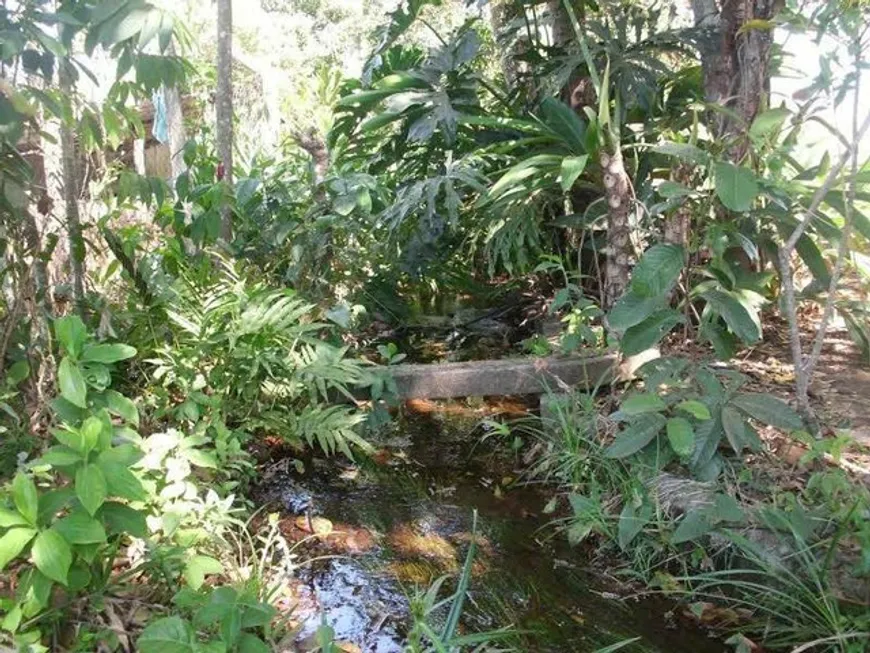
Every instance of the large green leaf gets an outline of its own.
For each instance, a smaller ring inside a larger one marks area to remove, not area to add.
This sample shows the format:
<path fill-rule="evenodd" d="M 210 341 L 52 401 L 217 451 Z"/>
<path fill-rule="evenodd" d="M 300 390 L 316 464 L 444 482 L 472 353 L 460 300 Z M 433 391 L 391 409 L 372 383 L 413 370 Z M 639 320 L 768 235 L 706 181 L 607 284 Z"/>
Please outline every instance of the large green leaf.
<path fill-rule="evenodd" d="M 798 241 L 796 245 L 796 250 L 801 258 L 813 275 L 815 279 L 821 283 L 826 290 L 829 285 L 831 280 L 830 271 L 822 253 L 814 241 L 804 233 Z"/>
<path fill-rule="evenodd" d="M 16 558 L 24 549 L 37 533 L 36 529 L 26 528 L 13 528 L 6 532 L 0 539 L 0 572 L 4 569 L 9 562 Z"/>
<path fill-rule="evenodd" d="M 756 177 L 750 169 L 727 162 L 718 162 L 715 167 L 715 185 L 716 193 L 723 205 L 730 210 L 737 212 L 745 212 L 750 210 L 753 202 L 759 193 L 759 187 Z"/>
<path fill-rule="evenodd" d="M 0 528 L 4 529 L 16 526 L 24 526 L 28 525 L 28 521 L 18 512 L 4 507 L 0 507 Z"/>
<path fill-rule="evenodd" d="M 710 420 L 707 420 L 696 426 L 695 431 L 695 447 L 690 460 L 690 466 L 693 472 L 696 473 L 708 465 L 712 459 L 716 456 L 723 431 L 721 419 L 721 411 L 717 411 Z"/>
<path fill-rule="evenodd" d="M 685 252 L 681 246 L 672 244 L 658 244 L 646 251 L 632 273 L 631 284 L 631 291 L 641 297 L 652 298 L 661 296 L 669 292 L 678 279 L 684 265 Z"/>
<path fill-rule="evenodd" d="M 611 458 L 623 458 L 638 452 L 645 447 L 661 432 L 667 421 L 665 417 L 657 413 L 648 413 L 640 415 L 635 419 L 621 432 L 617 436 L 615 440 L 605 451 L 605 456 Z"/>
<path fill-rule="evenodd" d="M 85 380 L 81 371 L 75 363 L 68 357 L 64 357 L 61 361 L 58 370 L 58 384 L 62 397 L 74 405 L 81 408 L 87 408 L 87 389 Z"/>
<path fill-rule="evenodd" d="M 621 549 L 625 551 L 638 534 L 642 531 L 644 527 L 650 520 L 652 516 L 652 508 L 648 503 L 644 503 L 639 507 L 628 501 L 621 512 L 618 524 L 618 542 Z"/>
<path fill-rule="evenodd" d="M 672 540 L 672 544 L 679 544 L 696 540 L 710 532 L 713 527 L 705 512 L 696 510 L 686 513 L 674 533 Z"/>
<path fill-rule="evenodd" d="M 558 169 L 561 164 L 562 157 L 550 154 L 542 154 L 529 157 L 511 168 L 492 186 L 487 195 L 488 199 L 495 200 L 514 188 L 527 178 L 540 174 L 539 168 L 546 167 Z"/>
<path fill-rule="evenodd" d="M 135 427 L 139 427 L 139 414 L 136 405 L 133 401 L 116 391 L 110 389 L 105 392 L 106 406 L 109 412 L 123 418 L 126 421 Z"/>
<path fill-rule="evenodd" d="M 664 401 L 656 393 L 643 393 L 630 396 L 623 400 L 620 405 L 620 412 L 629 415 L 638 415 L 646 413 L 654 413 L 664 411 L 667 407 Z"/>
<path fill-rule="evenodd" d="M 576 181 L 585 169 L 588 159 L 587 155 L 566 157 L 562 160 L 560 176 L 559 180 L 563 191 L 567 193 L 574 185 Z"/>
<path fill-rule="evenodd" d="M 185 579 L 190 587 L 195 590 L 199 590 L 203 584 L 207 575 L 219 574 L 223 572 L 223 565 L 216 559 L 208 556 L 200 555 L 196 555 L 189 560 L 185 566 L 183 573 Z"/>
<path fill-rule="evenodd" d="M 640 323 L 658 310 L 664 307 L 665 300 L 663 296 L 655 297 L 644 297 L 633 292 L 628 292 L 621 297 L 612 308 L 607 318 L 610 327 L 618 331 L 623 331 Z"/>
<path fill-rule="evenodd" d="M 140 653 L 194 653 L 199 650 L 196 635 L 190 623 L 180 617 L 174 616 L 160 619 L 150 624 L 142 633 L 137 641 L 137 648 Z"/>
<path fill-rule="evenodd" d="M 69 356 L 75 359 L 81 354 L 84 344 L 87 339 L 87 331 L 85 326 L 81 319 L 76 315 L 72 315 L 57 319 L 54 324 L 55 334 L 58 340 Z"/>
<path fill-rule="evenodd" d="M 691 424 L 687 419 L 680 417 L 676 417 L 668 419 L 666 430 L 668 439 L 673 450 L 682 458 L 688 458 L 693 453 L 695 445 L 695 435 Z"/>
<path fill-rule="evenodd" d="M 110 364 L 131 358 L 135 356 L 137 352 L 136 348 L 125 344 L 117 344 L 105 344 L 89 345 L 84 348 L 81 358 L 82 362 L 97 362 L 106 364 Z"/>
<path fill-rule="evenodd" d="M 714 290 L 705 291 L 701 296 L 709 303 L 711 308 L 723 318 L 732 332 L 746 344 L 754 344 L 761 339 L 761 326 L 757 312 L 736 294 L 728 291 Z"/>
<path fill-rule="evenodd" d="M 111 533 L 116 534 L 128 534 L 134 537 L 145 538 L 148 534 L 148 528 L 145 514 L 122 503 L 112 502 L 105 502 L 98 513 L 100 519 L 105 523 Z"/>
<path fill-rule="evenodd" d="M 730 406 L 726 406 L 722 409 L 721 418 L 723 427 L 725 434 L 735 453 L 740 454 L 747 444 L 747 440 L 745 420 L 742 414 L 737 410 Z"/>
<path fill-rule="evenodd" d="M 667 333 L 677 324 L 684 320 L 683 315 L 672 309 L 664 309 L 654 314 L 640 323 L 628 329 L 621 340 L 621 349 L 624 354 L 630 356 L 639 354 L 654 346 Z"/>
<path fill-rule="evenodd" d="M 124 465 L 119 463 L 99 461 L 99 467 L 105 480 L 108 496 L 121 498 L 133 501 L 142 500 L 148 497 L 140 480 Z"/>
<path fill-rule="evenodd" d="M 541 114 L 542 122 L 567 145 L 572 152 L 580 154 L 585 152 L 585 142 L 586 124 L 573 109 L 564 103 L 552 97 L 546 97 L 541 104 Z"/>
<path fill-rule="evenodd" d="M 755 393 L 737 393 L 730 403 L 753 418 L 763 423 L 787 430 L 801 430 L 806 427 L 799 415 L 785 402 L 769 394 Z"/>
<path fill-rule="evenodd" d="M 783 107 L 780 107 L 767 110 L 757 115 L 749 129 L 749 136 L 755 140 L 764 138 L 781 127 L 791 114 L 789 110 Z"/>
<path fill-rule="evenodd" d="M 67 542 L 61 534 L 53 530 L 46 530 L 38 535 L 33 545 L 32 556 L 36 567 L 47 577 L 66 586 L 67 584 L 69 569 L 72 563 L 72 552 Z"/>
<path fill-rule="evenodd" d="M 272 649 L 265 642 L 255 635 L 250 633 L 242 633 L 237 644 L 239 653 L 272 653 Z"/>
<path fill-rule="evenodd" d="M 690 144 L 671 142 L 664 142 L 657 145 L 653 148 L 654 152 L 676 157 L 682 160 L 699 165 L 706 165 L 711 157 L 708 154 L 699 148 Z"/>
<path fill-rule="evenodd" d="M 30 524 L 35 525 L 37 521 L 38 511 L 38 493 L 33 479 L 28 475 L 23 472 L 18 472 L 15 476 L 12 483 L 12 497 L 16 507 L 20 513 Z"/>
<path fill-rule="evenodd" d="M 107 493 L 107 483 L 103 473 L 97 465 L 93 464 L 81 466 L 77 471 L 75 479 L 75 487 L 76 495 L 79 499 L 83 507 L 87 510 L 89 514 L 94 515 L 106 499 Z"/>
<path fill-rule="evenodd" d="M 64 538 L 69 544 L 96 544 L 106 542 L 106 531 L 101 523 L 86 513 L 81 511 L 77 511 L 57 521 L 53 526 Z"/>
<path fill-rule="evenodd" d="M 684 400 L 676 405 L 675 409 L 683 411 L 690 414 L 697 419 L 702 421 L 711 419 L 711 414 L 707 405 L 700 401 L 696 400 Z"/>

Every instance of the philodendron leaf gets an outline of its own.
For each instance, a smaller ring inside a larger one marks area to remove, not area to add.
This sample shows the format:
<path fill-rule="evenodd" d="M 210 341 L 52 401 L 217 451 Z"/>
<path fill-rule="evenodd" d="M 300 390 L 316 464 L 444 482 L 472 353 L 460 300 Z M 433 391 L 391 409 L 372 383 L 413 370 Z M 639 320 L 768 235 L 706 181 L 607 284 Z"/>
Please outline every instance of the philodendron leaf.
<path fill-rule="evenodd" d="M 730 403 L 758 421 L 779 428 L 787 430 L 803 430 L 805 426 L 801 418 L 789 405 L 772 395 L 759 393 L 737 393 Z"/>
<path fill-rule="evenodd" d="M 759 192 L 759 185 L 753 172 L 748 168 L 727 162 L 718 162 L 715 167 L 715 187 L 717 196 L 725 207 L 732 211 L 739 212 L 746 212 L 752 208 L 752 204 Z"/>
<path fill-rule="evenodd" d="M 67 542 L 61 534 L 53 530 L 46 530 L 38 535 L 33 545 L 32 556 L 36 567 L 47 577 L 66 586 L 69 569 L 72 563 L 72 552 Z"/>
<path fill-rule="evenodd" d="M 62 397 L 74 405 L 81 408 L 87 408 L 87 389 L 85 380 L 81 371 L 75 363 L 68 357 L 64 357 L 61 361 L 58 370 L 58 383 Z"/>
<path fill-rule="evenodd" d="M 658 435 L 664 427 L 667 421 L 665 417 L 658 413 L 647 413 L 638 416 L 621 432 L 617 436 L 615 440 L 605 451 L 605 456 L 611 458 L 624 458 L 640 451 Z"/>

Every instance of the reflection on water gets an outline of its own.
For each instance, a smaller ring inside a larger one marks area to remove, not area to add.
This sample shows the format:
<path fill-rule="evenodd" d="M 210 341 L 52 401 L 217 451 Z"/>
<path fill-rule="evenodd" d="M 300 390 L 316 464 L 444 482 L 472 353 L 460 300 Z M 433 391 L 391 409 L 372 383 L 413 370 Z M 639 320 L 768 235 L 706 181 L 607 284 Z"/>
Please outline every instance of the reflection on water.
<path fill-rule="evenodd" d="M 627 638 L 640 637 L 640 642 L 622 650 L 698 653 L 725 649 L 685 622 L 674 628 L 670 604 L 656 601 L 628 602 L 618 599 L 609 583 L 587 572 L 582 553 L 562 546 L 560 541 L 541 543 L 545 519 L 539 514 L 547 499 L 530 488 L 496 489 L 505 471 L 476 441 L 472 423 L 434 413 L 407 417 L 399 426 L 391 449 L 357 467 L 341 469 L 337 461 L 311 466 L 306 475 L 289 472 L 273 476 L 262 490 L 262 500 L 278 501 L 288 516 L 281 522 L 285 536 L 296 541 L 321 534 L 311 554 L 326 557 L 302 568 L 298 600 L 291 617 L 301 627 L 296 642 L 310 642 L 324 618 L 346 650 L 385 653 L 402 651 L 409 620 L 409 598 L 439 577 L 457 574 L 473 536 L 478 546 L 462 628 L 465 633 L 491 630 L 511 625 L 522 631 L 509 642 L 518 651 L 589 652 Z M 480 513 L 477 535 L 471 533 L 472 509 Z"/>

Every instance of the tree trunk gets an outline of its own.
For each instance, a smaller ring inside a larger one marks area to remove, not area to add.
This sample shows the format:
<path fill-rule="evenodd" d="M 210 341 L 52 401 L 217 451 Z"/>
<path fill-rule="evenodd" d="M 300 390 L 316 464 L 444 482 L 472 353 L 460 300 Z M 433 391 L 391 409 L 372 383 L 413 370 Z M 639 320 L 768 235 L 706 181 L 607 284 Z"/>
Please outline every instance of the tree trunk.
<path fill-rule="evenodd" d="M 691 0 L 695 24 L 706 31 L 701 54 L 706 101 L 734 110 L 738 119 L 717 112 L 710 123 L 716 137 L 731 137 L 736 140 L 728 155 L 734 161 L 743 160 L 748 148 L 746 129 L 768 102 L 770 83 L 770 52 L 773 39 L 772 30 L 763 27 L 743 29 L 749 21 L 770 21 L 781 7 L 781 0 L 722 0 L 720 10 L 715 0 Z"/>
<path fill-rule="evenodd" d="M 216 103 L 216 130 L 217 152 L 222 168 L 222 178 L 231 189 L 233 185 L 233 123 L 232 44 L 232 0 L 217 0 L 217 80 Z M 232 222 L 231 207 L 226 203 L 222 208 L 220 237 L 227 243 L 232 241 Z"/>
<path fill-rule="evenodd" d="M 513 23 L 522 16 L 522 8 L 513 0 L 495 0 L 491 5 L 491 26 L 500 54 L 499 58 L 503 74 L 509 90 L 515 89 L 518 85 L 520 74 L 519 64 L 517 57 L 523 49 L 521 45 L 524 41 L 518 35 L 515 39 L 512 33 Z"/>
<path fill-rule="evenodd" d="M 82 232 L 78 201 L 80 193 L 79 183 L 78 156 L 73 127 L 65 122 L 61 122 L 60 131 L 62 162 L 63 192 L 69 244 L 69 255 L 72 280 L 73 300 L 78 314 L 84 318 L 85 247 Z M 61 61 L 59 68 L 59 86 L 63 95 L 71 98 L 72 86 L 69 68 L 73 64 L 66 59 Z"/>
<path fill-rule="evenodd" d="M 568 14 L 563 4 L 563 0 L 547 0 L 547 6 L 549 15 L 551 20 L 552 38 L 552 45 L 555 47 L 563 47 L 569 43 L 573 38 L 573 31 Z"/>
<path fill-rule="evenodd" d="M 612 154 L 601 153 L 600 162 L 603 172 L 603 180 L 608 208 L 607 245 L 604 287 L 602 302 L 604 308 L 608 310 L 625 291 L 628 285 L 634 255 L 631 239 L 630 217 L 633 207 L 633 200 L 631 184 L 625 168 L 621 153 L 617 144 Z"/>
<path fill-rule="evenodd" d="M 687 199 L 665 218 L 663 233 L 664 242 L 679 245 L 686 247 L 688 243 L 688 237 L 690 230 L 692 211 Z M 678 165 L 673 169 L 672 177 L 675 182 L 687 187 L 691 187 L 693 170 L 691 165 L 683 163 Z"/>

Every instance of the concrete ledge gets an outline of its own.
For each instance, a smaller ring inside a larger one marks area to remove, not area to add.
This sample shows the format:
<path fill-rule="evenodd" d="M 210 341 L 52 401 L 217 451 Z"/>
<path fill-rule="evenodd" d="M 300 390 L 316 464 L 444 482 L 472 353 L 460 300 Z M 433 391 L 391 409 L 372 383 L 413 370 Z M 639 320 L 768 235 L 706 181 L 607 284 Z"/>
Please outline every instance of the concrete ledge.
<path fill-rule="evenodd" d="M 554 356 L 542 358 L 523 358 L 436 364 L 404 364 L 389 368 L 396 383 L 399 397 L 403 399 L 414 399 L 418 398 L 439 399 L 474 396 L 541 394 L 548 391 L 557 392 L 573 387 L 591 389 L 599 385 L 608 384 L 623 377 L 624 373 L 618 369 L 619 358 L 616 353 L 597 356 Z"/>

